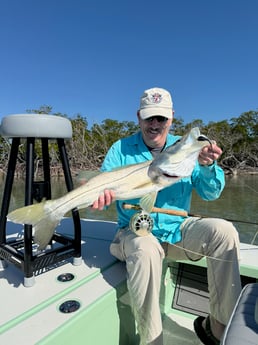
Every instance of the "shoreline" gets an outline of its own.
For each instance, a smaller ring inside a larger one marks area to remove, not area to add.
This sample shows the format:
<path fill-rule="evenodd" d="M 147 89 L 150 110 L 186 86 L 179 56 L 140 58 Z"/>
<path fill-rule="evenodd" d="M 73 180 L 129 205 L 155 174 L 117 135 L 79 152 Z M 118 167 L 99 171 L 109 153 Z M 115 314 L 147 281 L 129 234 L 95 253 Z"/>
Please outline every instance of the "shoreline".
<path fill-rule="evenodd" d="M 224 172 L 225 176 L 237 176 L 258 175 L 258 168 L 246 169 L 227 169 L 229 168 L 224 169 L 222 168 Z M 74 179 L 79 178 L 79 179 L 83 177 L 88 176 L 92 177 L 92 175 L 96 175 L 99 171 L 94 169 L 87 169 L 78 170 L 71 168 L 71 174 L 73 178 Z M 51 176 L 56 178 L 60 177 L 64 178 L 63 170 L 55 167 L 54 166 L 51 170 Z M 22 172 L 17 171 L 15 174 L 14 178 L 17 179 L 21 178 L 25 178 L 25 174 L 22 170 Z M 36 174 L 35 179 L 40 178 L 43 176 L 43 172 L 39 169 Z M 0 179 L 5 179 L 6 175 L 6 171 L 1 170 L 0 173 Z"/>

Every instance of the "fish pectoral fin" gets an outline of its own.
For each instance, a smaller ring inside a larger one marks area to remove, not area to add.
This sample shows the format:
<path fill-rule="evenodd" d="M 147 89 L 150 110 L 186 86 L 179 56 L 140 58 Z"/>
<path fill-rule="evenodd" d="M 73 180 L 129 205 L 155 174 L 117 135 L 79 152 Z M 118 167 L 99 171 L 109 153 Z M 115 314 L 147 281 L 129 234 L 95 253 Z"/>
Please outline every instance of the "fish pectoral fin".
<path fill-rule="evenodd" d="M 154 206 L 157 196 L 157 192 L 152 192 L 146 195 L 141 198 L 139 203 L 141 208 L 148 213 L 151 213 L 152 209 Z"/>

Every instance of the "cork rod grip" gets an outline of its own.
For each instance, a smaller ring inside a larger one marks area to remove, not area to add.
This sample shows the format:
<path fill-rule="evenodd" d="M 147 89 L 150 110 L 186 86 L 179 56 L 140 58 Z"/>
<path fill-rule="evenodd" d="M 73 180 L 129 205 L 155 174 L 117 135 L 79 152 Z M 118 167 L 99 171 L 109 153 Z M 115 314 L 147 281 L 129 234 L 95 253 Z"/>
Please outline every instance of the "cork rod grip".
<path fill-rule="evenodd" d="M 176 210 L 170 209 L 166 209 L 155 207 L 154 206 L 151 210 L 151 212 L 161 213 L 170 215 L 174 215 L 178 216 L 187 217 L 188 215 L 189 214 L 185 211 Z M 141 207 L 138 205 L 128 204 L 124 203 L 123 206 L 124 209 L 131 210 L 129 209 L 137 210 L 141 210 Z"/>

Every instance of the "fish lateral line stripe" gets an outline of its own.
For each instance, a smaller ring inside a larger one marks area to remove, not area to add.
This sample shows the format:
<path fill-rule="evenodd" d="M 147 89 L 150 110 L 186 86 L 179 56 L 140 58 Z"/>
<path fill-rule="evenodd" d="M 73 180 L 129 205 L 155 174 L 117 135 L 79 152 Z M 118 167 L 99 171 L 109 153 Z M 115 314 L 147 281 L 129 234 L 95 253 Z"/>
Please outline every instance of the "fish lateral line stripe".
<path fill-rule="evenodd" d="M 144 168 L 146 168 L 146 166 L 142 166 L 144 167 L 139 167 L 139 168 L 133 171 L 129 172 L 125 175 L 117 179 L 116 182 L 118 182 L 126 178 L 130 177 L 130 175 L 133 175 Z M 86 190 L 87 191 L 82 191 L 78 194 L 69 200 L 70 201 L 72 201 L 80 197 L 87 193 L 94 191 L 94 189 L 96 189 L 93 185 L 92 187 Z M 142 187 L 148 185 L 151 181 L 151 180 L 148 176 L 146 177 L 150 180 L 147 182 L 132 188 L 132 190 L 134 190 Z M 68 202 L 66 201 L 64 201 L 58 205 L 55 209 L 58 209 Z M 67 196 L 67 194 L 73 193 L 73 192 L 77 190 L 75 188 L 68 193 L 59 198 L 60 199 Z M 104 186 L 106 186 L 106 183 L 101 183 L 103 184 L 98 185 L 98 189 Z M 86 188 L 87 184 L 87 182 L 85 185 Z M 98 175 L 98 177 L 100 176 L 102 175 Z M 108 188 L 104 188 L 104 190 L 106 189 Z M 108 185 L 110 183 L 109 181 Z M 112 181 L 111 183 L 113 183 Z M 79 186 L 78 188 L 80 188 Z M 90 183 L 90 180 L 89 181 Z"/>

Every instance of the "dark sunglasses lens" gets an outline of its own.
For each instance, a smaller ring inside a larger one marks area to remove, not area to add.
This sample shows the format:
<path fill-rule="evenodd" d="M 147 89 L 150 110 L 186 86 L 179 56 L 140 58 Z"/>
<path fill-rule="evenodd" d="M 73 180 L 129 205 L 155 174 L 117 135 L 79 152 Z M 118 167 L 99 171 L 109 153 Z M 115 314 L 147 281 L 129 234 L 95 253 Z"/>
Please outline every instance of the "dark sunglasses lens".
<path fill-rule="evenodd" d="M 151 122 L 155 119 L 159 122 L 166 122 L 168 119 L 166 117 L 160 116 L 153 116 L 147 119 L 146 120 L 146 121 Z"/>

